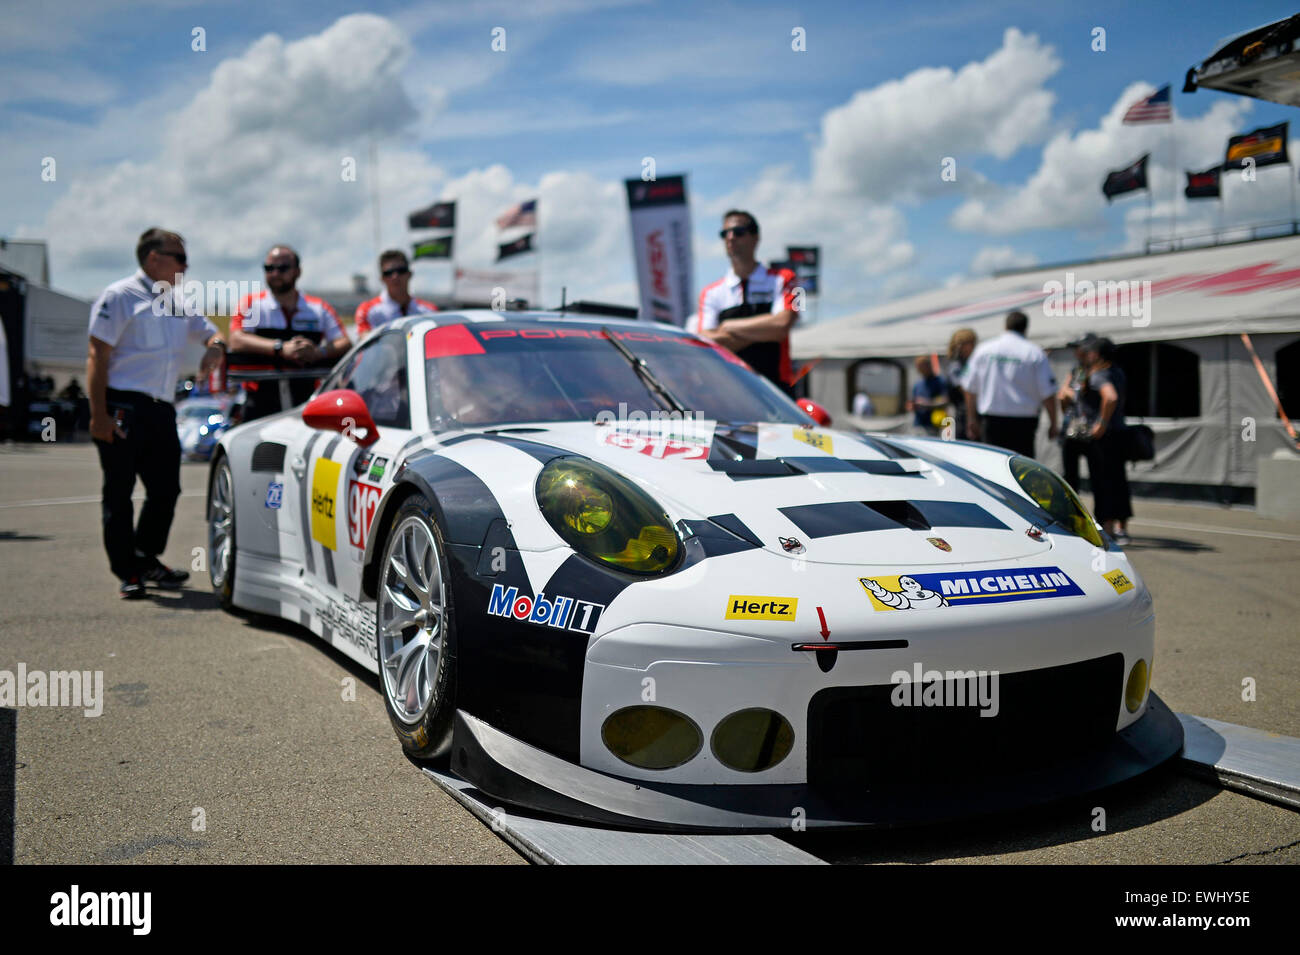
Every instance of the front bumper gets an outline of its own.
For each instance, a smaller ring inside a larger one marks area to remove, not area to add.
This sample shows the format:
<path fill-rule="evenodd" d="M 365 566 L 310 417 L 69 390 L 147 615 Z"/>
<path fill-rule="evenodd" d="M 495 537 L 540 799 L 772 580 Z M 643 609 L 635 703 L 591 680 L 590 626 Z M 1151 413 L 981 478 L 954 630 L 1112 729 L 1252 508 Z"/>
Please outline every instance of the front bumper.
<path fill-rule="evenodd" d="M 877 782 L 867 787 L 829 789 L 806 784 L 729 785 L 673 784 L 622 778 L 573 764 L 509 736 L 464 711 L 458 711 L 454 727 L 451 769 L 490 799 L 600 825 L 663 831 L 788 831 L 796 824 L 812 828 L 859 828 L 905 826 L 1009 810 L 1097 790 L 1140 775 L 1177 754 L 1184 743 L 1180 720 L 1151 692 L 1143 716 L 1100 744 L 1031 768 L 1001 767 L 997 775 L 975 781 L 947 780 L 939 784 Z"/>

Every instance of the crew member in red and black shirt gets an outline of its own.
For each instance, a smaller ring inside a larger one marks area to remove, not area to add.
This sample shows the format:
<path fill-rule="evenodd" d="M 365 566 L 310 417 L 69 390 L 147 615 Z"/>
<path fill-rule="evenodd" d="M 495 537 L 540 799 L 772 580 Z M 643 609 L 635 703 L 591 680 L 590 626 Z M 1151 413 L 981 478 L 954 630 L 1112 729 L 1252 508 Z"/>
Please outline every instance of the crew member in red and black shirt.
<path fill-rule="evenodd" d="M 790 361 L 788 335 L 798 317 L 796 305 L 796 277 L 792 270 L 771 268 L 756 260 L 755 251 L 759 241 L 759 226 L 753 215 L 742 210 L 731 210 L 724 215 L 721 233 L 732 266 L 727 275 L 702 290 L 698 310 L 697 333 L 729 349 L 787 393 L 793 395 L 794 376 Z"/>
<path fill-rule="evenodd" d="M 358 338 L 363 337 L 373 329 L 405 316 L 438 311 L 437 306 L 430 302 L 412 297 L 409 291 L 411 270 L 405 253 L 395 248 L 382 252 L 379 258 L 379 266 L 384 288 L 384 293 L 360 304 L 355 313 L 355 321 Z"/>
<path fill-rule="evenodd" d="M 294 366 L 303 367 L 326 363 L 347 351 L 351 344 L 332 307 L 319 298 L 302 294 L 295 287 L 301 272 L 299 255 L 289 246 L 277 245 L 268 250 L 263 266 L 267 290 L 244 298 L 230 324 L 230 351 L 238 353 L 252 353 L 273 357 Z M 253 420 L 282 410 L 278 387 L 272 382 L 247 382 L 244 387 L 248 393 L 244 420 Z M 311 378 L 290 381 L 290 394 L 295 405 L 307 401 L 316 385 Z"/>

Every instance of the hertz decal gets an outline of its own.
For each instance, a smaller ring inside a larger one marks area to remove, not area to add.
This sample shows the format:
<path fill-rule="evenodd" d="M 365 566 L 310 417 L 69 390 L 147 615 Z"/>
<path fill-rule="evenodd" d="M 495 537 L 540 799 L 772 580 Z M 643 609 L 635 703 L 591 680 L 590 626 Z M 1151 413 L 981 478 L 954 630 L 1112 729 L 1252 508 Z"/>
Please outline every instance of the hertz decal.
<path fill-rule="evenodd" d="M 331 460 L 319 459 L 314 466 L 311 487 L 311 538 L 331 551 L 336 550 L 336 501 L 341 465 Z"/>
<path fill-rule="evenodd" d="M 1122 594 L 1134 588 L 1133 582 L 1126 576 L 1122 570 L 1115 570 L 1102 575 L 1113 587 L 1118 594 Z"/>
<path fill-rule="evenodd" d="M 755 595 L 730 595 L 728 599 L 725 620 L 761 620 L 793 622 L 796 617 L 798 598 L 789 598 Z"/>
<path fill-rule="evenodd" d="M 793 432 L 794 438 L 828 454 L 833 454 L 833 440 L 830 435 L 824 434 L 801 428 L 796 428 Z"/>

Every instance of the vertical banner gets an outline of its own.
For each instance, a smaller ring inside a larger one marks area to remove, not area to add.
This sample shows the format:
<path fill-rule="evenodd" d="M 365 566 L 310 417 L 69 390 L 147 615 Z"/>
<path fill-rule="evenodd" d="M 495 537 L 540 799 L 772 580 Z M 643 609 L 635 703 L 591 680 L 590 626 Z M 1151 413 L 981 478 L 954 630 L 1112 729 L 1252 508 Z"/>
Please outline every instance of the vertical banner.
<path fill-rule="evenodd" d="M 820 246 L 787 246 L 786 250 L 788 266 L 796 273 L 798 284 L 804 288 L 806 295 L 819 295 L 819 274 Z"/>
<path fill-rule="evenodd" d="M 640 295 L 640 319 L 667 322 L 682 327 L 695 310 L 695 292 L 690 217 L 684 176 L 675 175 L 651 181 L 625 180 L 628 198 L 633 250 Z"/>

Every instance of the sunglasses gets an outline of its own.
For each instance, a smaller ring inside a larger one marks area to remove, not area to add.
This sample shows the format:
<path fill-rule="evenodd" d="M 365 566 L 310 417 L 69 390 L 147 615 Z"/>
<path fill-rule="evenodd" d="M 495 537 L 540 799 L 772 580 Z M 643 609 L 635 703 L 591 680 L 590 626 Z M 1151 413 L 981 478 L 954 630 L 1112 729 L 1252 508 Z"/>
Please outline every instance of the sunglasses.
<path fill-rule="evenodd" d="M 169 250 L 157 249 L 158 254 L 172 258 L 183 266 L 187 264 L 187 255 L 183 250 L 179 252 Z"/>
<path fill-rule="evenodd" d="M 293 270 L 295 266 L 287 264 L 264 264 L 263 268 L 265 273 L 286 273 Z"/>
<path fill-rule="evenodd" d="M 402 275 L 411 273 L 409 267 L 403 266 L 401 267 L 395 267 L 383 270 L 382 274 L 385 278 L 397 275 Z"/>
<path fill-rule="evenodd" d="M 758 230 L 753 226 L 743 226 L 741 227 L 734 227 L 727 229 L 722 229 L 719 234 L 721 238 L 725 239 L 732 235 L 740 237 L 752 234 L 757 234 Z"/>

